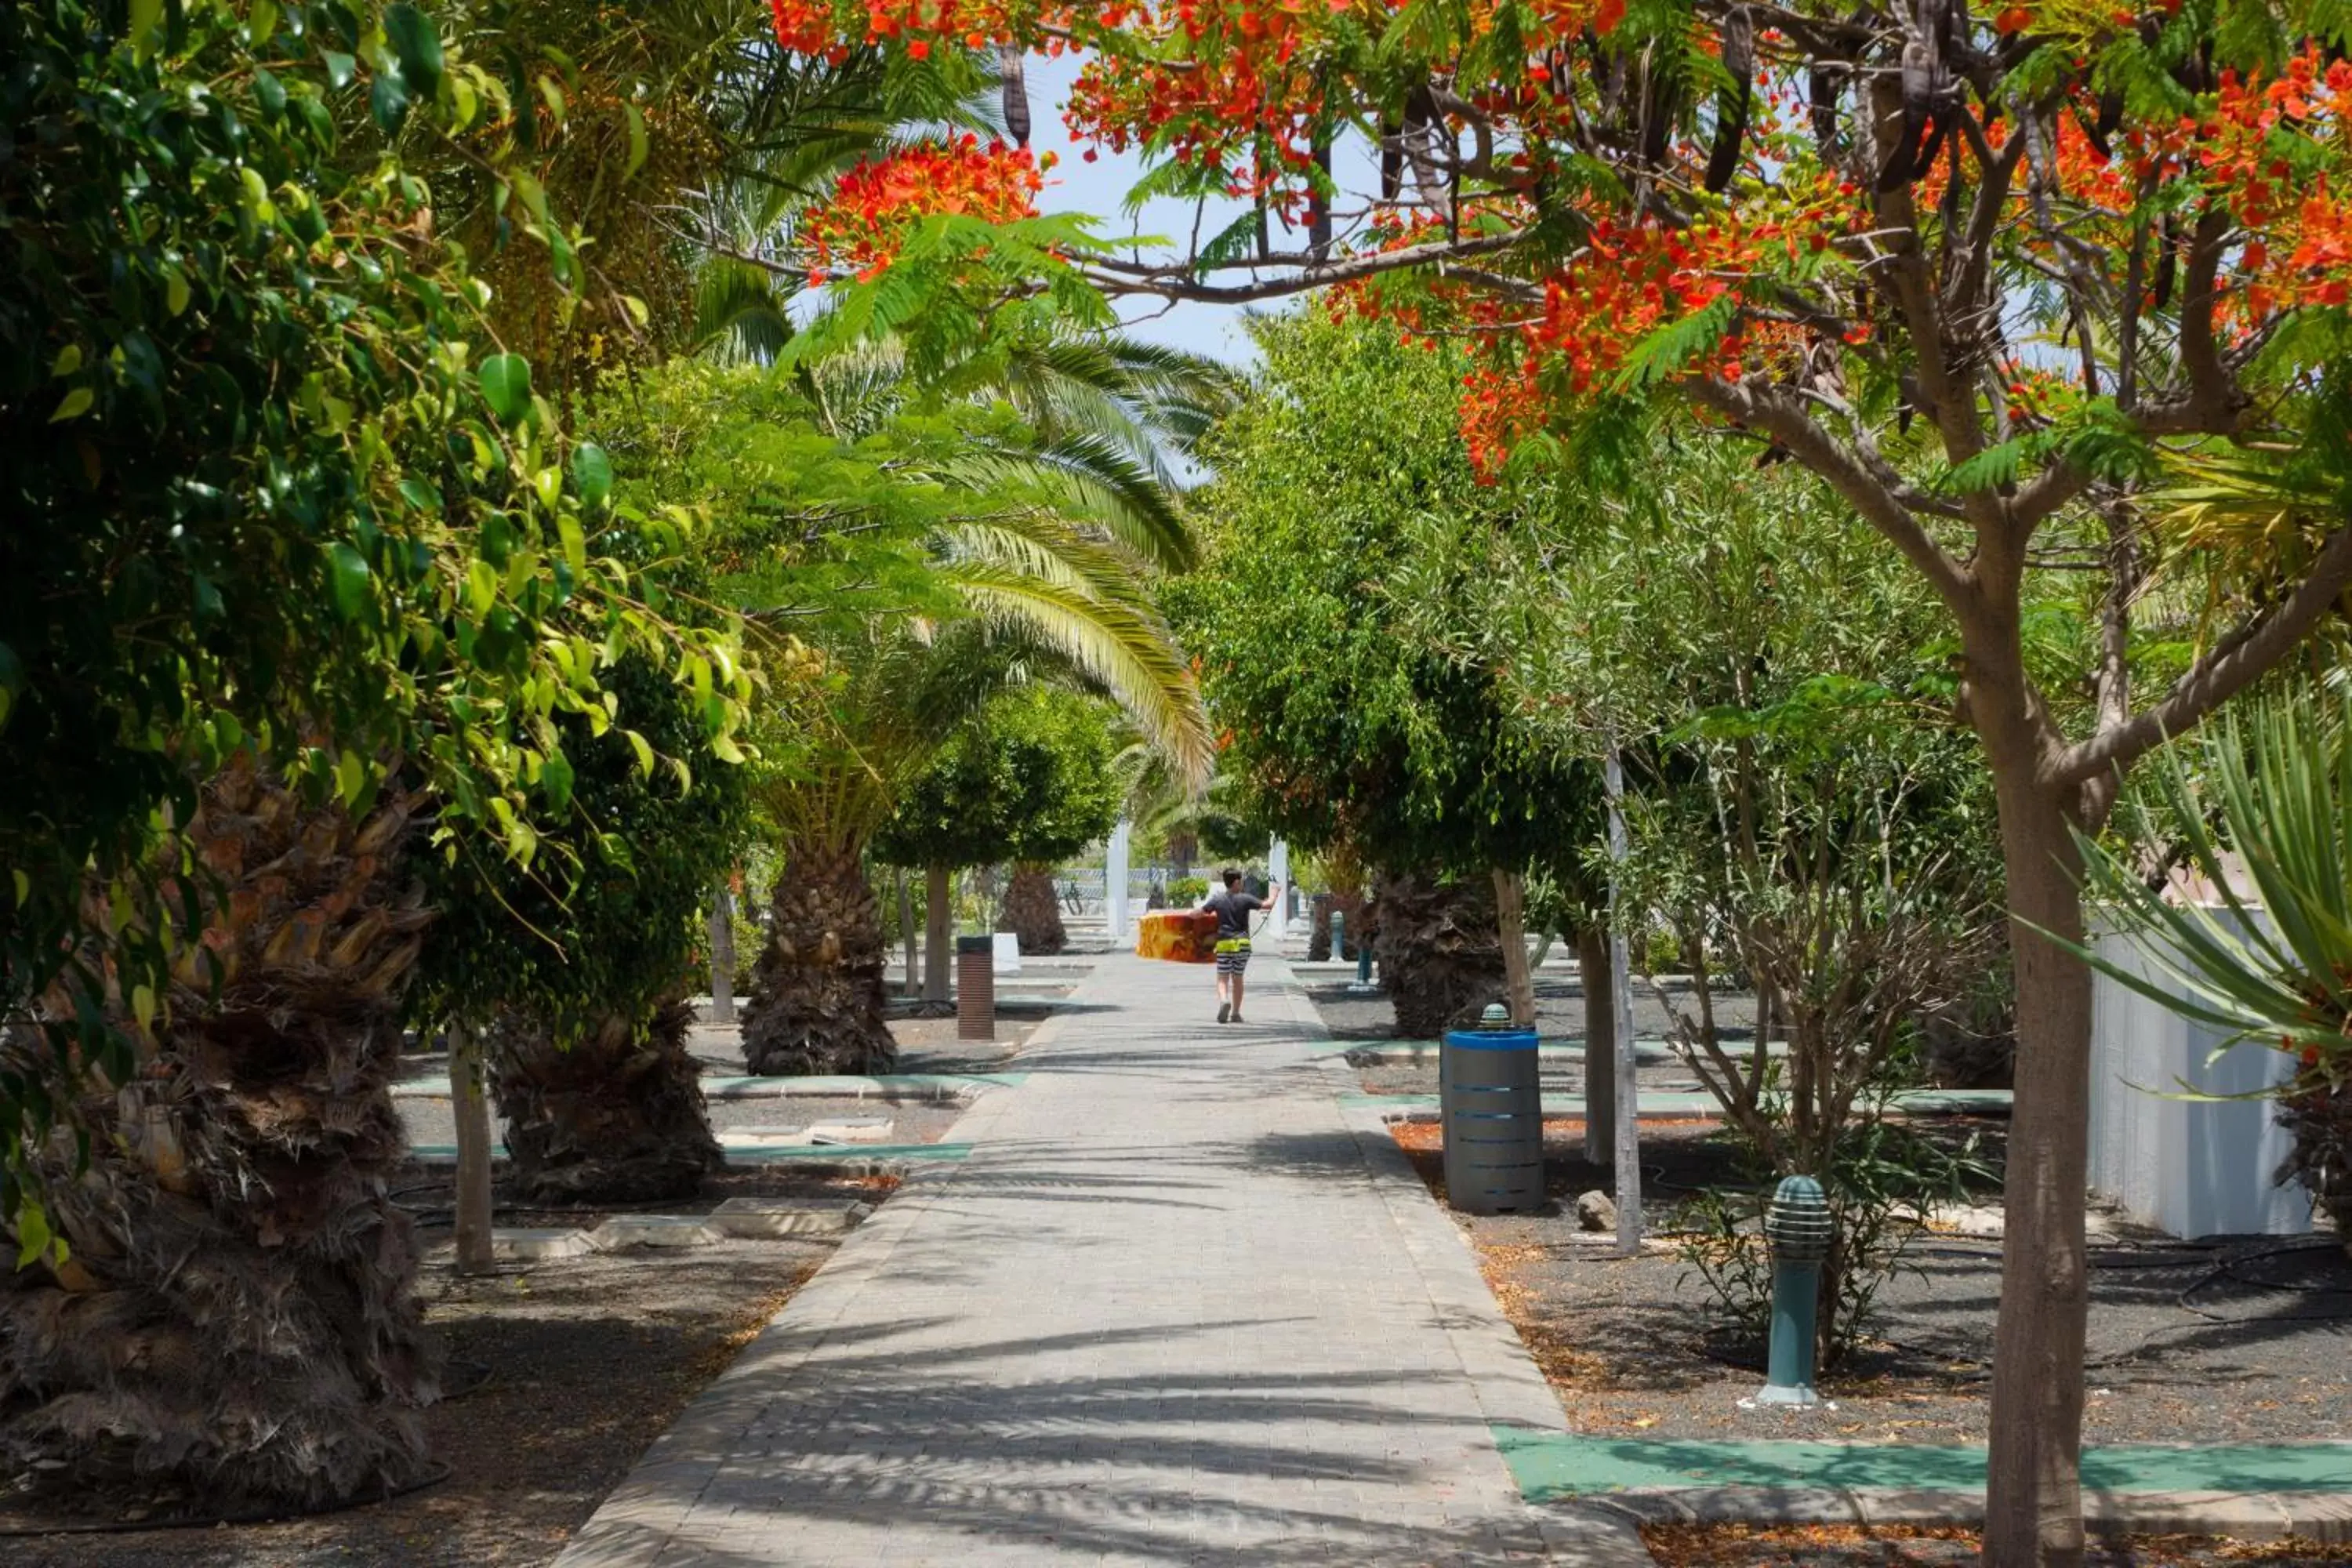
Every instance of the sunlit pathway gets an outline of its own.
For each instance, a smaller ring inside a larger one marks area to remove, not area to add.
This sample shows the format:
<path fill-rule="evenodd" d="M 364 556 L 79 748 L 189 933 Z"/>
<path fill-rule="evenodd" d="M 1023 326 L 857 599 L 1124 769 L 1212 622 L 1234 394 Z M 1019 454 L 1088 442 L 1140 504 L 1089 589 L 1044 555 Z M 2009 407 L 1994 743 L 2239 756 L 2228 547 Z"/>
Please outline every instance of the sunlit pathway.
<path fill-rule="evenodd" d="M 1444 1217 L 1334 1099 L 1346 1083 L 1318 1056 L 1310 1006 L 1273 959 L 1253 969 L 1249 1025 L 1216 1026 L 1207 970 L 1118 957 L 1105 961 L 1023 1060 L 1030 1079 L 982 1101 L 957 1134 L 978 1144 L 967 1164 L 914 1179 L 792 1303 L 584 1528 L 561 1565 L 1140 1564 L 1648 1564 L 1631 1533 L 1526 1509 L 1497 1453 L 1493 1425 L 1559 1426 L 1558 1412 Z"/>

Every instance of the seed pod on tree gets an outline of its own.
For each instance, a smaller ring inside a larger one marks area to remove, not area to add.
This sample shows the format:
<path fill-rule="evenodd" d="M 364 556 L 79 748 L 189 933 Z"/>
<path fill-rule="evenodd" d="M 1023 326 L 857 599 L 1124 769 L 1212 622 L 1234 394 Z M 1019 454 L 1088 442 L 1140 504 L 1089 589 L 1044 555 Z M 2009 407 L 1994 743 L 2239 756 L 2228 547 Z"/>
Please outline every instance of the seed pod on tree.
<path fill-rule="evenodd" d="M 1719 193 L 1727 187 L 1737 170 L 1740 147 L 1748 127 L 1754 71 L 1754 44 L 1752 18 L 1747 5 L 1736 6 L 1727 17 L 1722 29 L 1722 62 L 1731 79 L 1728 89 L 1718 96 L 1716 135 L 1705 175 L 1705 188 L 1711 193 Z"/>

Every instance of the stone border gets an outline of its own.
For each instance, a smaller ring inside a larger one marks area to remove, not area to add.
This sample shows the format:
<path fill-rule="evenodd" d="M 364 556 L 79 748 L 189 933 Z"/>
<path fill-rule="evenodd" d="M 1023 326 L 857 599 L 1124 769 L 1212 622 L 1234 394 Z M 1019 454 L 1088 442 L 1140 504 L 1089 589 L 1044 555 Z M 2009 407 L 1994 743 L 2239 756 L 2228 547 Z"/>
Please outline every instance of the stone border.
<path fill-rule="evenodd" d="M 732 1440 L 755 1423 L 775 1396 L 763 1377 L 806 1363 L 836 1330 L 860 1321 L 857 1309 L 866 1287 L 884 1272 L 906 1235 L 964 1168 L 961 1160 L 932 1160 L 909 1168 L 899 1188 L 809 1277 L 719 1377 L 687 1406 L 572 1535 L 553 1568 L 644 1568 L 658 1557 L 724 1466 Z M 970 1146 L 982 1146 L 1013 1098 L 1011 1091 L 978 1095 L 941 1139 Z M 1076 1016 L 1058 1012 L 1045 1020 L 1024 1045 L 1024 1051 L 1051 1041 Z"/>
<path fill-rule="evenodd" d="M 1987 1502 L 1979 1492 L 1900 1489 L 1694 1487 L 1637 1489 L 1545 1501 L 1537 1507 L 1601 1509 L 1635 1523 L 1981 1527 Z M 2083 1503 L 2087 1528 L 2100 1534 L 2191 1534 L 2252 1542 L 2294 1539 L 2326 1543 L 2352 1542 L 2352 1492 L 2242 1493 L 2215 1491 L 2126 1493 L 2084 1489 Z"/>
<path fill-rule="evenodd" d="M 1504 1317 L 1479 1269 L 1467 1237 L 1439 1207 L 1375 1106 L 1348 1103 L 1343 1096 L 1358 1083 L 1344 1054 L 1312 1047 L 1333 1044 L 1309 994 L 1284 961 L 1281 974 L 1295 1023 L 1307 1039 L 1310 1063 L 1334 1079 L 1333 1101 L 1363 1161 L 1366 1173 L 1413 1262 L 1483 1415 L 1491 1427 L 1553 1432 L 1566 1429 L 1559 1396 L 1537 1366 L 1515 1327 Z M 1527 1505 L 1542 1515 L 1539 1530 L 1556 1563 L 1585 1568 L 1654 1568 L 1655 1563 L 1630 1514 L 1588 1504 Z M 1499 1451 L 1496 1461 L 1509 1470 Z"/>

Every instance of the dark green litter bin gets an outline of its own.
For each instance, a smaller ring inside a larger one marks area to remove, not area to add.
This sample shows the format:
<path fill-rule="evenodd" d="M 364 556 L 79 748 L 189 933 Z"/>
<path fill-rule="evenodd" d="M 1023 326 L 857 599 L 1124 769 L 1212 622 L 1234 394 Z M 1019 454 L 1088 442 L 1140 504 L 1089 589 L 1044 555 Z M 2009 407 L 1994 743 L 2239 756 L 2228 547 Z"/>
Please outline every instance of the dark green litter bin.
<path fill-rule="evenodd" d="M 1462 1212 L 1482 1215 L 1533 1211 L 1544 1202 L 1542 1112 L 1536 1031 L 1491 1026 L 1446 1032 L 1441 1044 L 1440 1065 L 1444 1183 L 1450 1205 Z"/>

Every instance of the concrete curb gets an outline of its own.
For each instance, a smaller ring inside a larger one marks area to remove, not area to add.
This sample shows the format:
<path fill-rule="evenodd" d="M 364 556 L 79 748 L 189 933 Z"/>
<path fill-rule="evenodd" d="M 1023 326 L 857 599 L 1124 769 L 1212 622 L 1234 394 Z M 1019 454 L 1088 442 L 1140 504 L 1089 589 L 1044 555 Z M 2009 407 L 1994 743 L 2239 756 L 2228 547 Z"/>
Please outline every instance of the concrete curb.
<path fill-rule="evenodd" d="M 1900 1489 L 1696 1487 L 1628 1490 L 1538 1504 L 1546 1509 L 1602 1510 L 1640 1523 L 1736 1523 L 1756 1525 L 1982 1526 L 1986 1510 L 1982 1493 Z M 2180 1534 L 2217 1536 L 2251 1542 L 2293 1539 L 2326 1543 L 2352 1542 L 2352 1493 L 2116 1492 L 2084 1489 L 2083 1502 L 2086 1526 L 2101 1534 Z"/>
<path fill-rule="evenodd" d="M 1567 1425 L 1559 1397 L 1494 1300 L 1465 1233 L 1439 1208 L 1375 1107 L 1346 1103 L 1344 1097 L 1357 1083 L 1344 1056 L 1311 1048 L 1307 1060 L 1334 1079 L 1333 1100 L 1364 1162 L 1366 1173 L 1413 1261 L 1482 1414 L 1490 1426 L 1559 1432 Z M 1555 1563 L 1588 1568 L 1654 1568 L 1655 1561 L 1641 1539 L 1634 1521 L 1620 1511 L 1577 1504 L 1544 1506 L 1543 1537 Z M 1330 1037 L 1304 986 L 1296 984 L 1286 963 L 1281 978 L 1293 1019 L 1313 1047 L 1330 1044 Z"/>
<path fill-rule="evenodd" d="M 839 1330 L 859 1324 L 858 1303 L 921 1215 L 942 1196 L 964 1167 L 961 1162 L 940 1161 L 910 1167 L 899 1189 L 810 1277 L 719 1378 L 685 1409 L 572 1537 L 553 1568 L 650 1568 L 724 1467 L 731 1440 L 755 1424 L 777 1400 L 764 1374 L 789 1372 L 806 1362 Z M 978 1096 L 941 1140 L 982 1146 L 1018 1089 Z M 1024 1049 L 1050 1041 L 1072 1016 L 1057 1014 L 1041 1025 Z"/>

